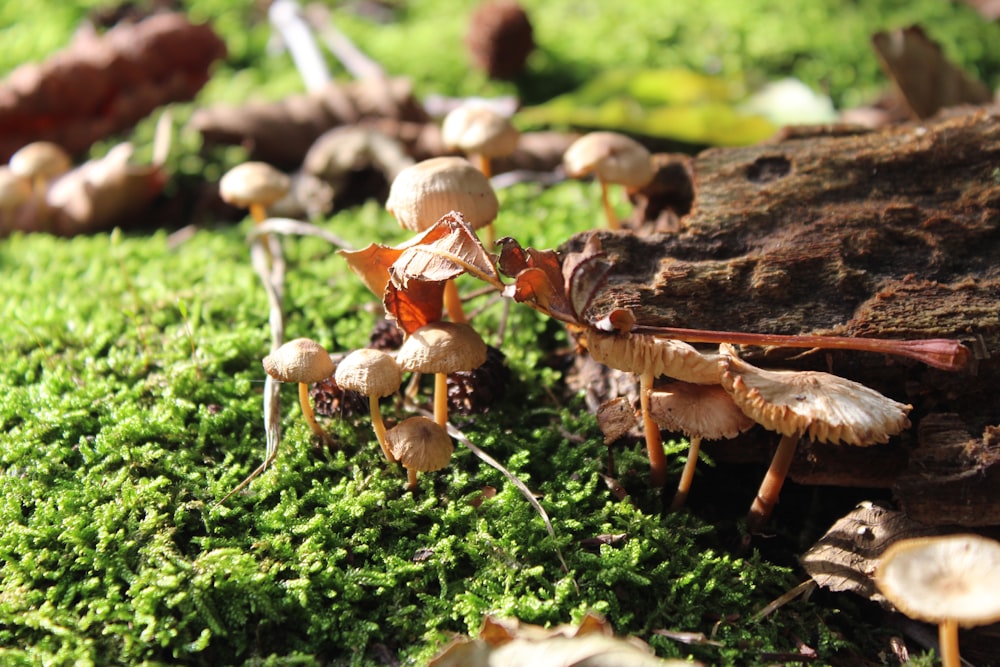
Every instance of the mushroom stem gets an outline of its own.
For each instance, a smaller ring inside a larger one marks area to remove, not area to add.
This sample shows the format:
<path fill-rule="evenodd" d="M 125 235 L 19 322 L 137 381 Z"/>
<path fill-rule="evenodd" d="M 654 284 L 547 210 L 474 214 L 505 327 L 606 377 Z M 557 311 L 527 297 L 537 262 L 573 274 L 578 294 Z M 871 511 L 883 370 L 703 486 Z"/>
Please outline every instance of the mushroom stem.
<path fill-rule="evenodd" d="M 379 399 L 376 395 L 370 395 L 369 397 L 371 418 L 373 429 L 377 440 L 388 462 L 394 463 L 395 459 L 392 454 L 391 450 L 386 439 L 386 429 L 380 412 Z"/>
<path fill-rule="evenodd" d="M 671 510 L 676 511 L 681 509 L 685 505 L 688 494 L 691 487 L 698 460 L 698 455 L 700 450 L 701 436 L 695 435 L 690 437 L 689 451 L 686 462 L 679 481 L 677 490 L 671 504 Z"/>
<path fill-rule="evenodd" d="M 304 383 L 298 383 L 298 391 L 300 404 L 303 415 L 313 432 L 318 437 L 325 443 L 329 442 L 329 437 L 317 421 L 309 399 L 309 391 L 308 384 Z"/>
<path fill-rule="evenodd" d="M 786 478 L 795 454 L 800 434 L 793 435 L 783 435 L 776 450 L 769 467 L 749 511 L 747 519 L 748 525 L 752 533 L 760 530 L 770 517 L 778 501 L 780 491 Z"/>
<path fill-rule="evenodd" d="M 652 418 L 650 410 L 650 397 L 654 376 L 652 370 L 640 374 L 640 402 L 647 453 L 650 462 L 651 476 L 651 483 L 654 488 L 664 487 L 668 472 L 666 458 L 659 426 Z"/>
<path fill-rule="evenodd" d="M 961 667 L 961 662 L 959 649 L 958 624 L 955 619 L 947 619 L 939 623 L 939 649 L 942 661 L 942 667 Z"/>
<path fill-rule="evenodd" d="M 608 224 L 609 230 L 619 230 L 621 227 L 618 217 L 610 201 L 608 184 L 602 179 L 598 179 L 601 187 L 601 196 L 602 206 L 604 210 Z"/>
<path fill-rule="evenodd" d="M 266 207 L 259 203 L 252 203 L 249 207 L 250 213 L 255 225 L 263 223 L 268 217 Z M 270 238 L 265 234 L 261 234 L 259 238 L 266 255 L 269 265 L 273 262 L 273 255 L 270 246 Z"/>
<path fill-rule="evenodd" d="M 435 373 L 434 402 L 434 421 L 443 428 L 447 428 L 448 414 L 447 389 L 447 373 Z"/>
<path fill-rule="evenodd" d="M 418 487 L 418 472 L 412 468 L 407 468 L 407 490 L 411 492 L 415 492 Z"/>
<path fill-rule="evenodd" d="M 454 279 L 450 279 L 445 282 L 444 291 L 444 304 L 450 320 L 457 323 L 467 323 L 467 319 L 465 315 L 460 296 L 456 285 Z"/>

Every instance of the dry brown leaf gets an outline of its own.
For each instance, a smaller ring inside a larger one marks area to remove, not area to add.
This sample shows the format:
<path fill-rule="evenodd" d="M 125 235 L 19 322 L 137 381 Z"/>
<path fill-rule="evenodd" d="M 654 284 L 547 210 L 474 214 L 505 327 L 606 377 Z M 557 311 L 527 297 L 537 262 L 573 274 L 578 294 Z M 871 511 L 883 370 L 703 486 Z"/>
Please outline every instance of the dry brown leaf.
<path fill-rule="evenodd" d="M 406 289 L 410 280 L 445 281 L 466 273 L 499 287 L 499 277 L 494 266 L 494 258 L 486 252 L 478 238 L 459 212 L 453 211 L 441 218 L 421 235 L 420 243 L 410 243 L 392 264 L 390 271 L 391 283 L 401 289 Z"/>
<path fill-rule="evenodd" d="M 208 79 L 211 63 L 226 54 L 225 44 L 207 24 L 193 24 L 181 13 L 157 14 L 136 24 L 122 24 L 101 35 L 81 32 L 70 46 L 41 63 L 25 64 L 11 72 L 0 84 L 0 159 L 7 160 L 13 152 L 30 142 L 44 140 L 55 142 L 71 153 L 81 153 L 95 141 L 130 127 L 159 106 L 170 102 L 192 99 Z"/>
<path fill-rule="evenodd" d="M 893 81 L 915 117 L 921 119 L 928 118 L 943 108 L 960 104 L 988 104 L 992 98 L 990 91 L 985 85 L 949 61 L 938 44 L 929 38 L 920 26 L 911 26 L 889 32 L 879 32 L 872 37 L 872 44 L 886 73 Z"/>

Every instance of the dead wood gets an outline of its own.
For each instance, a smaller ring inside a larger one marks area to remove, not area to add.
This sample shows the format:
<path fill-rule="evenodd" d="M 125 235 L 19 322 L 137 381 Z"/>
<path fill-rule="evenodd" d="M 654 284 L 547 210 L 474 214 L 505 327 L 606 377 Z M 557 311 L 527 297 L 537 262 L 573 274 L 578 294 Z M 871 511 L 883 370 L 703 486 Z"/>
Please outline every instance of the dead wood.
<path fill-rule="evenodd" d="M 822 471 L 821 482 L 891 486 L 900 474 L 908 475 L 896 488 L 912 499 L 942 481 L 939 475 L 913 476 L 925 450 L 939 447 L 920 422 L 932 415 L 948 412 L 985 453 L 969 458 L 962 447 L 944 448 L 949 474 L 976 469 L 999 447 L 992 427 L 1000 423 L 1000 395 L 994 389 L 1000 377 L 1000 189 L 1000 108 L 972 108 L 922 123 L 899 125 L 875 132 L 839 127 L 787 132 L 765 145 L 704 151 L 692 161 L 694 196 L 689 215 L 680 215 L 680 234 L 597 233 L 616 266 L 594 308 L 595 317 L 621 306 L 633 308 L 640 324 L 783 334 L 818 334 L 892 338 L 956 337 L 971 347 L 976 358 L 966 372 L 944 372 L 911 361 L 860 352 L 745 349 L 748 360 L 760 365 L 828 371 L 865 384 L 897 400 L 912 404 L 914 427 L 887 446 L 851 453 L 857 462 L 845 466 L 843 447 L 807 447 L 792 474 L 801 481 L 812 471 Z M 968 507 L 1000 501 L 1000 491 L 962 485 Z M 921 521 L 940 524 L 971 520 L 975 512 L 967 508 L 958 516 L 921 514 Z M 563 250 L 580 249 L 587 233 L 569 241 Z"/>

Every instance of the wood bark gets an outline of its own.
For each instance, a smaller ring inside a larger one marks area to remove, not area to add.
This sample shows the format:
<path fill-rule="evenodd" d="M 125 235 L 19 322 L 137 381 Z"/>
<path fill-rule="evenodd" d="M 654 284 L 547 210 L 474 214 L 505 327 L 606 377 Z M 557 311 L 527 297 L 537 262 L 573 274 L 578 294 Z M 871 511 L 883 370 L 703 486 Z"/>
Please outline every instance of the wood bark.
<path fill-rule="evenodd" d="M 597 315 L 619 305 L 633 308 L 640 324 L 751 332 L 893 338 L 958 338 L 972 349 L 974 359 L 964 372 L 944 372 L 912 361 L 864 352 L 743 348 L 748 360 L 761 366 L 824 370 L 861 382 L 897 400 L 911 404 L 913 428 L 886 446 L 847 452 L 843 446 L 802 447 L 791 476 L 799 481 L 893 487 L 913 505 L 923 492 L 933 490 L 941 505 L 920 514 L 922 522 L 1000 525 L 1000 484 L 968 484 L 972 474 L 995 479 L 1000 448 L 995 427 L 1000 424 L 1000 285 L 1000 107 L 962 109 L 932 120 L 874 131 L 838 126 L 806 131 L 788 131 L 771 142 L 750 147 L 709 149 L 690 161 L 694 196 L 688 213 L 674 202 L 681 229 L 677 234 L 645 233 L 637 223 L 633 233 L 596 232 L 617 266 L 592 311 Z M 939 425 L 946 414 L 950 437 L 941 438 L 939 428 L 920 428 L 924 419 Z M 569 240 L 563 251 L 581 247 L 586 233 Z M 654 210 L 650 192 L 637 210 Z"/>

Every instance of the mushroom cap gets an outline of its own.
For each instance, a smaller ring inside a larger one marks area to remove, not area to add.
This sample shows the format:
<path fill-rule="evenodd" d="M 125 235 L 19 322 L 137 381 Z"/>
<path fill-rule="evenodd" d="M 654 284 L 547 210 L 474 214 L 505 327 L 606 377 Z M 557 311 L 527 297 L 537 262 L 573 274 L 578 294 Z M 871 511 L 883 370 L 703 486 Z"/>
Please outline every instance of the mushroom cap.
<path fill-rule="evenodd" d="M 14 153 L 10 158 L 8 163 L 11 170 L 16 174 L 29 178 L 39 178 L 51 179 L 66 173 L 72 166 L 71 160 L 67 152 L 60 145 L 46 141 L 37 141 L 26 145 Z"/>
<path fill-rule="evenodd" d="M 510 156 L 516 149 L 521 134 L 508 118 L 491 108 L 484 105 L 467 104 L 455 108 L 445 116 L 442 126 L 442 138 L 446 147 L 472 154 L 478 154 L 489 158 Z"/>
<path fill-rule="evenodd" d="M 395 459 L 399 461 L 406 468 L 421 472 L 429 472 L 444 468 L 449 462 L 453 449 L 453 444 L 445 428 L 425 416 L 415 416 L 406 419 L 386 432 L 386 439 Z"/>
<path fill-rule="evenodd" d="M 607 333 L 590 326 L 586 332 L 587 347 L 593 359 L 603 364 L 622 371 L 641 374 L 650 369 L 655 376 L 665 376 L 697 384 L 719 384 L 721 377 L 718 354 L 701 352 L 689 344 L 681 341 L 627 333 Z"/>
<path fill-rule="evenodd" d="M 16 173 L 7 166 L 0 166 L 0 210 L 7 210 L 12 209 L 28 201 L 31 197 L 32 189 L 29 180 L 25 177 Z"/>
<path fill-rule="evenodd" d="M 397 352 L 396 361 L 405 372 L 434 373 L 448 373 L 473 370 L 486 362 L 487 346 L 479 334 L 469 324 L 440 321 L 422 326 L 411 333 Z"/>
<path fill-rule="evenodd" d="M 750 417 L 768 429 L 787 436 L 807 434 L 815 441 L 865 446 L 884 442 L 910 425 L 907 415 L 912 406 L 899 403 L 861 384 L 828 373 L 812 371 L 777 371 L 760 369 L 738 358 L 730 346 L 722 346 L 723 362 L 722 385 L 732 396 L 737 405 Z"/>
<path fill-rule="evenodd" d="M 971 627 L 1000 621 L 1000 542 L 973 534 L 957 534 L 899 540 L 882 554 L 875 578 L 878 588 L 894 606 L 911 618 L 936 623 L 953 620 L 963 627 Z"/>
<path fill-rule="evenodd" d="M 732 438 L 754 426 L 753 420 L 746 416 L 721 385 L 707 385 L 676 381 L 662 389 L 653 390 L 650 394 L 650 415 L 660 428 L 671 431 L 680 431 L 689 436 L 697 436 L 710 440 Z"/>
<path fill-rule="evenodd" d="M 399 389 L 402 383 L 402 372 L 394 357 L 385 351 L 371 348 L 362 348 L 349 353 L 336 367 L 335 382 L 342 388 L 379 398 L 393 394 Z"/>
<path fill-rule="evenodd" d="M 620 184 L 630 188 L 642 187 L 651 181 L 654 175 L 650 152 L 643 145 L 627 136 L 616 132 L 599 131 L 586 134 L 575 141 L 565 152 L 563 158 L 563 165 L 569 177 L 580 178 L 592 173 L 600 180 L 607 183 Z"/>
<path fill-rule="evenodd" d="M 263 359 L 263 366 L 268 375 L 282 382 L 289 382 L 311 384 L 328 378 L 335 373 L 335 366 L 326 349 L 317 342 L 307 338 L 300 338 L 287 342 Z"/>
<path fill-rule="evenodd" d="M 255 203 L 265 207 L 270 206 L 284 197 L 290 191 L 291 181 L 287 175 L 268 164 L 263 162 L 251 161 L 236 166 L 224 174 L 219 183 L 219 192 L 222 199 L 233 206 L 246 208 Z"/>
<path fill-rule="evenodd" d="M 459 211 L 475 230 L 492 223 L 496 217 L 499 209 L 498 199 L 488 179 L 466 159 L 454 156 L 443 156 L 422 161 L 400 171 L 392 183 L 386 204 L 386 208 L 404 228 L 416 232 L 425 230 L 450 211 Z"/>

